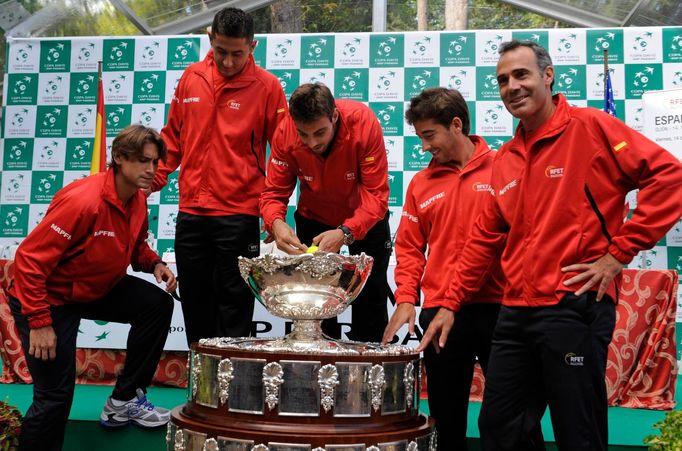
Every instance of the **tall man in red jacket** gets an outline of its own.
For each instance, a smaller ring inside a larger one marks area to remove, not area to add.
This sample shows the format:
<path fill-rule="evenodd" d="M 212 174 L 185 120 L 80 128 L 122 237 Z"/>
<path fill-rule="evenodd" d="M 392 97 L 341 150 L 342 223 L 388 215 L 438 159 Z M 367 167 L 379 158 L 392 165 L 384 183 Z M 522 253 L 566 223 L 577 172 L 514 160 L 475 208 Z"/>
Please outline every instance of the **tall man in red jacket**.
<path fill-rule="evenodd" d="M 174 304 L 169 295 L 149 282 L 126 274 L 129 264 L 137 271 L 153 273 L 158 283 L 165 280 L 167 292 L 175 289 L 175 276 L 147 244 L 147 203 L 142 190 L 151 184 L 159 160 L 166 156 L 165 146 L 158 133 L 151 129 L 137 125 L 124 129 L 115 139 L 112 146 L 112 160 L 108 171 L 69 184 L 56 194 L 43 220 L 20 244 L 15 257 L 15 279 L 9 290 L 11 307 L 21 338 L 28 367 L 34 383 L 33 401 L 23 421 L 20 439 L 20 450 L 61 450 L 66 424 L 72 403 L 76 373 L 76 338 L 81 318 L 127 323 L 131 325 L 125 364 L 101 416 L 103 426 L 118 427 L 133 422 L 146 428 L 165 425 L 170 419 L 170 410 L 152 406 L 146 398 L 144 391 L 151 381 L 166 340 Z"/>
<path fill-rule="evenodd" d="M 419 302 L 420 292 L 424 292 L 424 301 L 419 319 L 420 325 L 425 331 L 440 307 L 448 305 L 444 295 L 451 279 L 443 276 L 451 273 L 474 224 L 487 199 L 491 196 L 489 185 L 494 155 L 482 138 L 469 134 L 470 120 L 466 102 L 458 91 L 444 88 L 430 88 L 413 98 L 405 115 L 422 141 L 424 151 L 433 154 L 429 166 L 415 175 L 408 187 L 401 220 L 395 243 L 397 262 L 395 273 L 397 306 L 381 341 L 388 344 L 403 324 L 409 324 L 409 333 L 414 333 L 415 307 Z M 486 372 L 491 340 L 501 302 L 504 282 L 499 265 L 496 260 L 491 277 L 482 284 L 479 292 L 457 312 L 455 325 L 449 333 L 448 346 L 438 354 L 432 346 L 424 350 L 424 359 L 428 378 L 429 412 L 436 422 L 438 450 L 467 450 L 466 438 L 468 403 L 476 358 Z"/>
<path fill-rule="evenodd" d="M 388 218 L 388 166 L 382 131 L 375 114 L 366 105 L 350 100 L 335 100 L 327 87 L 322 84 L 303 84 L 292 93 L 289 105 L 290 114 L 279 126 L 273 139 L 265 190 L 261 196 L 260 204 L 265 226 L 281 250 L 290 254 L 299 254 L 307 250 L 307 244 L 317 245 L 321 251 L 338 252 L 343 244 L 348 245 L 351 254 L 366 253 L 374 258 L 373 268 L 364 288 L 352 305 L 352 330 L 348 335 L 353 340 L 379 342 L 388 320 L 386 301 L 388 297 L 387 270 L 392 249 Z M 285 222 L 288 201 L 299 179 L 300 195 L 295 215 L 296 233 Z M 323 331 L 331 337 L 340 338 L 341 334 L 337 319 L 333 318 L 322 322 Z"/>
<path fill-rule="evenodd" d="M 548 403 L 558 448 L 570 450 L 607 450 L 607 402 L 605 374 L 608 347 L 615 325 L 615 307 L 621 270 L 639 251 L 652 247 L 682 215 L 682 165 L 670 153 L 610 115 L 596 109 L 571 107 L 562 94 L 551 96 L 555 72 L 548 51 L 532 42 L 512 41 L 501 46 L 497 74 L 501 98 L 509 112 L 521 121 L 512 140 L 504 145 L 495 159 L 491 183 L 495 195 L 484 209 L 454 271 L 451 284 L 445 296 L 448 304 L 441 308 L 424 335 L 420 350 L 431 344 L 438 350 L 445 346 L 457 312 L 476 290 L 490 265 L 501 254 L 502 267 L 507 283 L 493 340 L 479 425 L 483 450 L 522 450 L 543 449 L 544 443 L 533 443 L 526 432 L 537 425 Z M 639 188 L 637 207 L 631 219 L 625 221 L 623 210 L 626 193 Z"/>
<path fill-rule="evenodd" d="M 180 294 L 188 343 L 215 336 L 250 336 L 255 299 L 239 274 L 237 256 L 255 257 L 259 254 L 260 238 L 258 199 L 265 183 L 266 144 L 271 139 L 277 124 L 286 111 L 286 101 L 281 85 L 275 76 L 256 66 L 252 54 L 255 47 L 253 18 L 243 11 L 235 8 L 225 8 L 216 14 L 209 34 L 211 49 L 204 60 L 188 67 L 181 77 L 170 107 L 168 122 L 160 133 L 168 147 L 168 161 L 160 166 L 151 189 L 157 191 L 167 183 L 167 176 L 179 166 L 179 212 L 176 224 L 175 249 L 180 287 Z"/>

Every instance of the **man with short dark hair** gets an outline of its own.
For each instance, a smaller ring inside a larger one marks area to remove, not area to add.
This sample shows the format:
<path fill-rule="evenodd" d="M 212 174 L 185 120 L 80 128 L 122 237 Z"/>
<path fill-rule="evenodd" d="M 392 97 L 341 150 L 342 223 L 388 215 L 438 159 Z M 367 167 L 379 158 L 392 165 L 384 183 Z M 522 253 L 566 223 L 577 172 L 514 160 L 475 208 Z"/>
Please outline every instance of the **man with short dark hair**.
<path fill-rule="evenodd" d="M 353 340 L 379 342 L 388 320 L 387 308 L 388 288 L 386 274 L 392 248 L 388 219 L 388 165 L 382 131 L 375 114 L 366 105 L 350 100 L 335 100 L 329 89 L 323 84 L 304 84 L 297 88 L 290 98 L 289 115 L 280 125 L 273 139 L 265 190 L 261 196 L 260 206 L 266 228 L 279 249 L 290 254 L 300 254 L 308 249 L 307 244 L 318 246 L 320 251 L 338 252 L 343 244 L 347 245 L 351 254 L 366 253 L 374 258 L 374 265 L 364 288 L 352 306 L 352 328 L 348 336 Z M 296 232 L 285 223 L 288 201 L 299 179 L 300 194 L 295 215 Z M 322 330 L 331 337 L 340 338 L 341 332 L 336 317 L 322 322 Z"/>
<path fill-rule="evenodd" d="M 429 166 L 415 175 L 408 186 L 401 220 L 395 243 L 397 263 L 395 274 L 397 307 L 385 331 L 382 342 L 391 342 L 397 329 L 408 323 L 410 335 L 414 333 L 416 310 L 422 291 L 424 300 L 419 319 L 420 326 L 425 331 L 440 307 L 448 305 L 444 297 L 450 281 L 444 274 L 450 274 L 481 210 L 490 195 L 490 178 L 494 155 L 481 137 L 469 134 L 470 122 L 467 104 L 458 91 L 444 88 L 429 88 L 412 98 L 405 117 L 422 141 L 423 151 L 433 154 Z M 440 451 L 467 450 L 466 435 L 469 398 L 475 363 L 479 361 L 484 373 L 487 369 L 491 339 L 501 302 L 504 282 L 497 260 L 490 278 L 480 284 L 480 291 L 456 313 L 456 320 L 448 338 L 448 346 L 439 353 L 432 347 L 424 349 L 424 360 L 428 381 L 428 399 L 430 416 L 434 418 L 438 437 L 437 444 Z"/>
<path fill-rule="evenodd" d="M 28 367 L 34 383 L 33 401 L 23 421 L 20 439 L 20 450 L 60 450 L 74 392 L 76 369 L 76 339 L 81 318 L 131 324 L 125 363 L 100 418 L 102 425 L 116 427 L 132 422 L 144 427 L 162 426 L 170 420 L 170 410 L 152 406 L 145 396 L 145 389 L 151 382 L 167 337 L 173 309 L 173 301 L 167 293 L 147 281 L 126 274 L 129 264 L 135 270 L 154 274 L 157 282 L 166 281 L 166 291 L 175 291 L 175 276 L 146 242 L 148 226 L 146 197 L 141 190 L 150 187 L 159 161 L 166 156 L 165 146 L 157 131 L 136 124 L 123 130 L 113 141 L 110 168 L 106 171 L 71 183 L 56 193 L 44 218 L 18 247 L 15 259 L 15 279 L 9 290 L 11 307 L 21 338 Z"/>
<path fill-rule="evenodd" d="M 249 14 L 236 8 L 225 8 L 215 15 L 209 36 L 211 48 L 205 59 L 188 67 L 181 77 L 170 107 L 168 121 L 161 134 L 168 147 L 168 161 L 160 166 L 152 187 L 154 192 L 166 185 L 168 175 L 179 166 L 179 212 L 176 223 L 175 252 L 180 283 L 180 295 L 188 344 L 214 336 L 251 336 L 254 297 L 238 272 L 237 256 L 254 257 L 259 255 L 260 241 L 258 198 L 264 187 L 267 143 L 271 139 L 277 124 L 286 111 L 286 101 L 281 85 L 275 76 L 256 66 L 252 53 L 256 45 L 253 20 Z"/>
<path fill-rule="evenodd" d="M 610 115 L 596 109 L 571 107 L 562 94 L 551 95 L 555 73 L 547 49 L 528 41 L 512 41 L 501 46 L 496 72 L 500 95 L 508 111 L 521 121 L 513 138 L 500 149 L 494 163 L 491 184 L 495 194 L 484 209 L 454 271 L 451 284 L 445 296 L 449 304 L 440 309 L 423 338 L 419 350 L 432 343 L 438 350 L 445 345 L 457 312 L 477 289 L 490 264 L 501 255 L 502 267 L 507 283 L 493 339 L 479 425 L 483 450 L 523 450 L 544 449 L 544 443 L 533 440 L 528 432 L 538 424 L 548 404 L 558 448 L 574 451 L 608 449 L 607 400 L 605 378 L 608 347 L 615 326 L 615 305 L 622 268 L 640 251 L 652 247 L 682 215 L 682 165 L 672 154 Z M 637 206 L 631 218 L 625 221 L 624 206 L 626 193 L 639 188 Z"/>

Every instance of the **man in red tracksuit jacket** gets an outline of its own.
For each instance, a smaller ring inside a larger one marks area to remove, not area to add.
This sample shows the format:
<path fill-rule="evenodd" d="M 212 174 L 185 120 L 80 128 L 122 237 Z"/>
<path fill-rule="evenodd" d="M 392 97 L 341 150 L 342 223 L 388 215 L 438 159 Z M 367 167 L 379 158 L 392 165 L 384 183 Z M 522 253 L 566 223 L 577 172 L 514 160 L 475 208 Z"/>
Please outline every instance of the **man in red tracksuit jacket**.
<path fill-rule="evenodd" d="M 179 181 L 180 196 L 174 247 L 180 284 L 180 295 L 188 343 L 215 336 L 251 336 L 254 298 L 239 274 L 237 256 L 255 257 L 259 255 L 260 235 L 258 199 L 264 187 L 267 143 L 271 139 L 277 124 L 286 111 L 286 101 L 281 85 L 275 76 L 256 66 L 252 54 L 255 47 L 253 18 L 237 8 L 225 8 L 215 15 L 209 36 L 211 48 L 204 60 L 188 67 L 181 77 L 170 107 L 168 121 L 161 134 L 168 147 L 168 160 L 160 165 L 151 190 L 156 191 L 166 185 L 168 175 L 180 166 Z"/>
<path fill-rule="evenodd" d="M 366 253 L 374 258 L 372 272 L 352 308 L 352 327 L 349 337 L 354 340 L 379 342 L 388 320 L 386 301 L 388 297 L 387 269 L 392 249 L 388 218 L 388 165 L 381 127 L 373 112 L 367 106 L 355 101 L 334 99 L 329 89 L 323 84 L 303 84 L 291 96 L 289 107 L 291 113 L 279 126 L 273 139 L 265 190 L 261 196 L 260 206 L 266 228 L 281 250 L 291 254 L 298 254 L 307 251 L 307 244 L 317 245 L 321 251 L 338 252 L 342 245 L 348 245 L 351 254 Z M 299 179 L 300 194 L 295 215 L 296 233 L 286 223 L 287 203 Z M 340 338 L 341 332 L 336 317 L 322 322 L 322 330 L 331 337 Z"/>
<path fill-rule="evenodd" d="M 554 69 L 547 50 L 531 42 L 512 41 L 501 45 L 497 73 L 501 98 L 512 115 L 521 120 L 513 139 L 504 145 L 495 159 L 491 183 L 495 195 L 484 209 L 456 267 L 447 295 L 447 305 L 440 309 L 423 338 L 420 350 L 432 343 L 437 349 L 444 346 L 456 312 L 475 293 L 489 266 L 500 255 L 507 284 L 493 340 L 479 425 L 484 450 L 523 450 L 544 449 L 544 443 L 537 443 L 526 433 L 538 424 L 548 404 L 558 448 L 569 450 L 607 450 L 608 431 L 605 374 L 608 347 L 615 324 L 615 307 L 621 270 L 640 251 L 652 247 L 682 215 L 682 164 L 670 153 L 612 116 L 595 109 L 570 107 L 563 95 L 552 96 Z M 624 205 L 626 193 L 639 188 L 637 207 L 632 217 L 625 222 Z"/>
<path fill-rule="evenodd" d="M 424 294 L 424 301 L 419 318 L 420 325 L 425 331 L 440 306 L 448 305 L 444 296 L 451 280 L 443 275 L 451 273 L 474 224 L 490 193 L 490 176 L 494 155 L 481 137 L 469 135 L 470 121 L 466 102 L 458 91 L 442 88 L 430 88 L 413 98 L 405 115 L 422 141 L 424 151 L 433 155 L 429 166 L 415 175 L 408 187 L 401 220 L 395 243 L 397 262 L 395 273 L 397 307 L 383 336 L 383 344 L 392 341 L 395 333 L 403 324 L 408 324 L 410 333 L 414 333 L 415 307 L 419 302 L 421 290 Z M 491 340 L 502 297 L 504 280 L 497 260 L 490 279 L 483 283 L 479 292 L 457 312 L 455 325 L 450 332 L 447 347 L 439 354 L 430 346 L 423 352 L 428 382 L 429 413 L 436 421 L 438 450 L 466 450 L 467 410 L 474 367 L 477 357 L 484 372 L 487 368 Z"/>
<path fill-rule="evenodd" d="M 33 380 L 33 401 L 23 421 L 20 439 L 20 450 L 60 450 L 74 392 L 76 369 L 76 339 L 81 318 L 127 323 L 131 324 L 125 363 L 112 394 L 107 400 L 101 416 L 101 425 L 115 427 L 133 422 L 146 428 L 165 425 L 170 419 L 170 410 L 152 406 L 143 392 L 151 382 L 167 337 L 174 304 L 169 295 L 149 282 L 126 274 L 131 263 L 134 270 L 153 273 L 158 283 L 165 279 L 167 292 L 175 290 L 175 276 L 147 244 L 147 202 L 141 189 L 150 187 L 159 159 L 165 158 L 165 145 L 156 130 L 137 125 L 125 128 L 115 139 L 112 146 L 112 160 L 109 170 L 69 184 L 56 194 L 44 218 L 19 246 L 15 258 L 15 279 L 9 290 L 11 307 L 21 338 L 27 364 Z"/>

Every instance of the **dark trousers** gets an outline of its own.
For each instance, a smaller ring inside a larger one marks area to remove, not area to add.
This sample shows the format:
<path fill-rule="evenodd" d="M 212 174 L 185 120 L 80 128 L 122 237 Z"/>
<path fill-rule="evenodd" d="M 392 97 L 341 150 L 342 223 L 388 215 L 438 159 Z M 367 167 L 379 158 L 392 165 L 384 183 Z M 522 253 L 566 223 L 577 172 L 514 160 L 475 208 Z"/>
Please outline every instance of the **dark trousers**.
<path fill-rule="evenodd" d="M 607 297 L 596 303 L 595 293 L 591 292 L 578 297 L 572 294 L 566 295 L 558 305 L 534 308 L 516 307 L 502 307 L 494 334 L 479 425 L 483 450 L 528 450 L 543 449 L 543 445 L 530 437 L 529 432 L 538 425 L 547 405 L 549 406 L 553 428 L 558 449 L 571 451 L 606 450 L 608 433 L 605 376 L 608 348 L 615 325 L 615 304 Z"/>
<path fill-rule="evenodd" d="M 468 409 L 470 390 L 477 358 L 485 374 L 487 369 L 492 337 L 500 307 L 500 304 L 470 304 L 462 307 L 455 317 L 455 323 L 448 337 L 446 346 L 437 354 L 431 345 L 424 350 L 424 360 L 428 381 L 427 387 L 430 416 L 434 418 L 437 432 L 438 451 L 462 451 L 467 449 L 466 436 Z M 426 330 L 439 308 L 421 309 L 419 322 L 422 329 Z"/>
<path fill-rule="evenodd" d="M 127 400 L 135 398 L 137 388 L 145 389 L 151 382 L 167 337 L 173 309 L 173 299 L 161 289 L 148 282 L 136 277 L 126 275 L 104 298 L 88 303 L 51 307 L 52 326 L 57 338 L 56 360 L 45 361 L 29 356 L 29 327 L 17 299 L 10 297 L 10 305 L 21 339 L 29 371 L 33 380 L 33 401 L 23 420 L 20 439 L 20 451 L 61 450 L 63 442 L 64 433 L 73 398 L 76 372 L 76 339 L 81 318 L 130 324 L 131 328 L 128 336 L 126 357 L 123 369 L 118 376 L 112 395 L 114 399 Z"/>
<path fill-rule="evenodd" d="M 179 212 L 176 224 L 175 251 L 179 282 L 180 295 L 188 344 L 195 342 L 202 338 L 225 336 L 234 337 L 251 335 L 254 306 L 254 297 L 245 281 L 241 277 L 238 266 L 238 256 L 253 258 L 258 256 L 260 247 L 259 221 L 257 217 L 246 215 L 222 216 L 200 216 Z"/>
<path fill-rule="evenodd" d="M 349 248 L 350 255 L 356 255 L 363 252 L 374 258 L 373 266 L 364 288 L 352 304 L 351 318 L 352 323 L 351 332 L 347 334 L 351 340 L 367 342 L 380 342 L 385 328 L 388 322 L 387 302 L 389 289 L 387 279 L 387 272 L 392 249 L 388 214 L 371 228 L 363 240 L 356 240 Z M 336 228 L 304 217 L 295 211 L 296 231 L 298 237 L 301 242 L 310 245 L 313 238 L 321 233 Z M 336 317 L 321 321 L 324 334 L 337 339 L 341 338 L 341 328 Z"/>

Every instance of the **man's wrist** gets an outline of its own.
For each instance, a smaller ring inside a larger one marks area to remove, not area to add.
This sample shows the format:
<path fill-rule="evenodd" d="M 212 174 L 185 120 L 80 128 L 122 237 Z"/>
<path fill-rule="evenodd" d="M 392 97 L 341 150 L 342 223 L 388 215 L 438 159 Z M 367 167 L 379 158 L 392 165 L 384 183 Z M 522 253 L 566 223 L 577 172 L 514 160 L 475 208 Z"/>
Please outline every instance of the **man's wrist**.
<path fill-rule="evenodd" d="M 343 244 L 348 246 L 349 245 L 353 244 L 355 240 L 355 238 L 350 229 L 346 226 L 342 224 L 336 228 L 340 230 L 343 232 Z"/>

